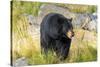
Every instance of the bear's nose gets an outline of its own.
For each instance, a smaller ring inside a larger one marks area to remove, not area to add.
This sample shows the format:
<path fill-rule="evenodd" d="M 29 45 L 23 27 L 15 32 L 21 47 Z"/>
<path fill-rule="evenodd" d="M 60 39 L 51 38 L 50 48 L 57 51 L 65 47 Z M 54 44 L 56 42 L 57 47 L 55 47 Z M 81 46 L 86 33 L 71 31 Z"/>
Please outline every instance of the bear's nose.
<path fill-rule="evenodd" d="M 72 32 L 72 36 L 73 38 L 75 34 L 73 33 L 75 32 Z"/>

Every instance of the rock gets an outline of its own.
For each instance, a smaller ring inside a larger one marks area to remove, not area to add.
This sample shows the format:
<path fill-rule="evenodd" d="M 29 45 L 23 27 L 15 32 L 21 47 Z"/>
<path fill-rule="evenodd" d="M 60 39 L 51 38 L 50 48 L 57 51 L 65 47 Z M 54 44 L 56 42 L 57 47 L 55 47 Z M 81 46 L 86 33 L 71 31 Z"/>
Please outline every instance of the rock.
<path fill-rule="evenodd" d="M 39 27 L 39 22 L 36 21 L 38 21 L 38 17 L 36 16 L 34 16 L 30 14 L 23 14 L 21 15 L 27 17 L 28 23 L 31 25 L 33 25 L 37 27 L 38 25 Z"/>
<path fill-rule="evenodd" d="M 28 15 L 27 17 L 29 24 L 34 26 L 37 27 L 39 26 L 39 23 L 37 21 L 38 19 L 39 18 L 32 15 Z"/>
<path fill-rule="evenodd" d="M 73 23 L 74 28 L 82 28 L 86 25 L 87 25 L 88 22 L 89 24 L 90 18 L 88 15 L 89 14 L 86 14 L 74 13 L 76 15 L 75 18 L 74 18 L 72 23 Z"/>
<path fill-rule="evenodd" d="M 49 13 L 53 12 L 62 14 L 63 15 L 67 18 L 73 18 L 72 23 L 75 29 L 76 28 L 80 28 L 91 31 L 97 31 L 97 13 L 90 14 L 88 13 L 76 13 L 70 12 L 70 9 L 68 8 L 63 7 L 53 4 L 43 4 L 40 8 L 39 13 L 38 11 L 38 16 L 28 15 L 25 14 L 27 17 L 30 25 L 32 29 L 33 31 L 33 29 L 36 30 L 38 29 L 39 31 L 40 24 L 42 21 L 42 20 L 46 14 L 47 15 Z"/>
<path fill-rule="evenodd" d="M 90 31 L 94 31 L 92 30 L 97 31 L 97 24 L 96 20 L 93 20 L 91 21 L 90 22 L 87 27 L 88 27 L 89 32 Z"/>
<path fill-rule="evenodd" d="M 35 21 L 35 17 L 31 16 L 33 15 L 28 15 L 27 17 L 30 25 L 35 24 L 33 23 L 37 23 Z"/>
<path fill-rule="evenodd" d="M 49 13 L 54 12 L 55 13 L 59 13 L 65 15 L 67 15 L 67 17 L 71 16 L 68 14 L 70 14 L 70 12 L 68 8 L 61 7 L 53 4 L 45 4 L 40 7 L 39 16 L 43 17 Z M 68 15 L 69 15 L 69 16 L 68 16 Z"/>
<path fill-rule="evenodd" d="M 90 14 L 88 15 L 90 19 L 87 24 L 85 24 L 83 28 L 86 30 L 92 31 L 96 31 L 97 33 L 97 15 Z"/>
<path fill-rule="evenodd" d="M 87 13 L 76 13 L 70 12 L 70 9 L 63 7 L 58 6 L 53 4 L 45 4 L 40 7 L 39 16 L 43 18 L 46 14 L 53 12 L 59 13 L 63 15 L 67 18 L 73 18 L 72 25 L 73 23 L 74 28 L 80 28 L 91 31 L 94 30 L 98 29 L 97 28 L 97 24 L 96 26 L 97 23 L 95 19 L 97 19 L 97 14 L 95 13 L 91 14 Z M 52 9 L 52 7 L 53 7 L 53 8 Z"/>
<path fill-rule="evenodd" d="M 95 16 L 91 14 L 78 14 L 80 13 L 76 14 L 76 17 L 74 18 L 72 23 L 73 23 L 74 28 L 80 28 L 91 31 L 97 31 L 97 16 L 95 14 Z"/>
<path fill-rule="evenodd" d="M 18 59 L 17 59 L 14 64 L 13 66 L 15 67 L 24 66 L 28 66 L 28 63 L 25 57 L 23 57 Z"/>

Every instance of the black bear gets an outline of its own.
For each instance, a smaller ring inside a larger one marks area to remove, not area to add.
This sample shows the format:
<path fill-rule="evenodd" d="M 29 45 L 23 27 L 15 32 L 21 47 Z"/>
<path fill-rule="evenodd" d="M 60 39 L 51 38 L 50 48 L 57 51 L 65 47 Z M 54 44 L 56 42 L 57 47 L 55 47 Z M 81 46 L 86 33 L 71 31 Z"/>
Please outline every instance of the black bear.
<path fill-rule="evenodd" d="M 60 59 L 61 60 L 62 60 L 66 59 L 68 55 L 71 42 L 71 38 L 74 36 L 73 27 L 71 23 L 72 19 L 65 18 L 63 15 L 56 13 L 51 13 L 49 14 L 44 17 L 40 26 L 40 35 L 41 47 L 42 51 L 46 53 L 47 55 L 48 51 L 49 50 L 53 50 Z"/>

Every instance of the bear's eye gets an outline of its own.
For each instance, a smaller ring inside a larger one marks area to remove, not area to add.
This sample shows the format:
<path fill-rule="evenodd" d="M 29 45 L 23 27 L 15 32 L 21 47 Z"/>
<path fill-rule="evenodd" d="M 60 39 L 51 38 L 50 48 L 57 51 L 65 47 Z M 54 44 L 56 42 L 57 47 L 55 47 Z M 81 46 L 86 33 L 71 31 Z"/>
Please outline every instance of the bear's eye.
<path fill-rule="evenodd" d="M 67 22 L 72 22 L 72 18 L 67 20 L 69 21 Z"/>

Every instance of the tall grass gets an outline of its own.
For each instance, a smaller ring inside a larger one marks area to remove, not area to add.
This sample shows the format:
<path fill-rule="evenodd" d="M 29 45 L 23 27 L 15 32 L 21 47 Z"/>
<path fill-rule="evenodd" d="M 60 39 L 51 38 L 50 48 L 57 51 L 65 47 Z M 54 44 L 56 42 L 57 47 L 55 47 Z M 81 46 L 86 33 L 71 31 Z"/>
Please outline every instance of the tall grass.
<path fill-rule="evenodd" d="M 95 5 L 84 5 L 76 4 L 78 5 L 74 4 L 56 4 L 56 5 L 67 8 L 68 9 L 72 12 L 79 13 L 92 13 L 97 12 L 97 6 Z"/>
<path fill-rule="evenodd" d="M 29 64 L 31 65 L 35 64 L 33 65 L 42 64 L 53 64 L 60 63 L 60 61 L 54 53 L 54 52 L 49 51 L 47 55 L 46 56 L 43 52 L 42 54 L 40 53 L 36 53 L 34 56 L 34 54 L 30 57 L 28 59 Z"/>
<path fill-rule="evenodd" d="M 12 26 L 13 30 L 12 31 L 12 48 L 13 55 L 12 56 L 14 60 L 15 60 L 20 57 L 24 57 L 22 56 L 26 57 L 30 57 L 32 54 L 32 53 L 40 51 L 36 48 L 39 48 L 39 44 L 38 46 L 39 42 L 36 42 L 37 40 L 40 41 L 39 40 L 35 38 L 34 40 L 28 31 L 29 29 L 29 25 L 26 17 L 22 16 L 21 17 L 18 21 L 17 25 L 15 25 L 14 26 L 17 26 L 14 28 L 16 28 L 16 31 L 13 31 L 14 30 L 15 30 L 13 27 L 13 25 Z M 38 45 L 35 45 L 36 44 Z"/>
<path fill-rule="evenodd" d="M 69 57 L 65 60 L 68 62 L 81 62 L 92 61 L 96 61 L 97 59 L 97 50 L 96 43 L 97 45 L 95 38 L 94 41 L 90 40 L 92 41 L 84 40 L 83 41 L 84 34 L 87 32 L 89 32 L 84 30 L 78 29 L 76 30 L 75 31 L 75 36 L 73 40 L 72 39 L 72 44 L 71 45 Z M 86 35 L 90 35 L 92 32 L 89 34 Z M 95 34 L 94 32 L 93 34 Z"/>

